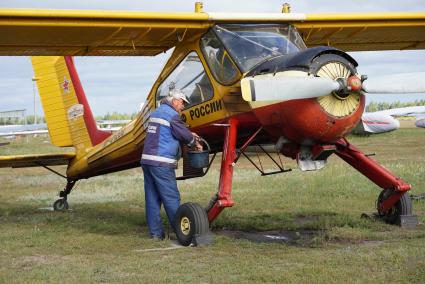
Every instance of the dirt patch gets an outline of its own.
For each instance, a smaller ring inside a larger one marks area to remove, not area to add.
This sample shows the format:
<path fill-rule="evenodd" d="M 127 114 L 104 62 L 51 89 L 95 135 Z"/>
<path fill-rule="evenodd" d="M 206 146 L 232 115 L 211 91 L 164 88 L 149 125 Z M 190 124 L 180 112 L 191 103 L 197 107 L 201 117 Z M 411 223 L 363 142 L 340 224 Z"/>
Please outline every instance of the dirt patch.
<path fill-rule="evenodd" d="M 48 255 L 36 255 L 32 256 L 27 256 L 19 257 L 13 260 L 13 262 L 14 266 L 18 267 L 24 270 L 31 270 L 33 267 L 43 265 L 50 265 L 55 264 L 66 261 L 69 261 L 70 258 L 66 256 Z"/>
<path fill-rule="evenodd" d="M 318 216 L 311 216 L 297 215 L 292 221 L 294 225 L 302 226 L 304 225 L 313 223 L 318 221 L 321 218 Z"/>
<path fill-rule="evenodd" d="M 292 231 L 288 230 L 260 231 L 251 231 L 247 232 L 243 231 L 219 230 L 213 232 L 217 234 L 237 239 L 243 239 L 255 242 L 264 243 L 283 243 L 291 245 L 308 245 L 312 243 L 319 238 L 321 238 L 325 235 L 325 231 L 321 230 L 300 230 Z"/>
<path fill-rule="evenodd" d="M 369 247 L 378 247 L 385 244 L 385 241 L 368 240 L 365 241 L 364 240 L 362 244 Z"/>

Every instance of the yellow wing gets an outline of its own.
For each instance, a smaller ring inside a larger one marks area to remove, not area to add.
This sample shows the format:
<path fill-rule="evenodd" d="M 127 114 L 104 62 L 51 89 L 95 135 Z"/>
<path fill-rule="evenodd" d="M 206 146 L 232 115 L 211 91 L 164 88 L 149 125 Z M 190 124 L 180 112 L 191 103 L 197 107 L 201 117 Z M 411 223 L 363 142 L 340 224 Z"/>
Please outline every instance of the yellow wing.
<path fill-rule="evenodd" d="M 108 56 L 155 55 L 170 49 L 182 41 L 190 41 L 195 39 L 212 25 L 223 23 L 266 23 L 289 22 L 295 24 L 302 34 L 308 46 L 329 45 L 348 51 L 366 50 L 419 49 L 425 48 L 425 13 L 336 14 L 298 14 L 292 13 L 262 14 L 188 13 L 123 12 L 107 11 L 32 10 L 0 9 L 0 55 L 97 55 Z"/>
<path fill-rule="evenodd" d="M 387 13 L 365 14 L 316 14 L 306 15 L 306 20 L 296 24 L 296 26 L 309 47 L 323 45 L 329 45 L 347 51 L 391 50 L 421 49 L 425 49 L 425 13 Z"/>
<path fill-rule="evenodd" d="M 60 165 L 68 165 L 69 161 L 75 157 L 75 153 L 71 153 L 67 152 L 69 153 L 49 154 L 22 155 L 0 156 L 0 168 L 5 167 L 11 167 L 15 168 L 24 167 L 45 166 Z"/>
<path fill-rule="evenodd" d="M 92 55 L 96 56 L 139 55 L 149 56 L 161 53 L 175 46 L 179 41 L 190 40 L 204 31 L 208 28 L 207 15 L 202 13 L 169 13 L 135 12 L 91 11 L 47 10 L 32 10 L 0 9 L 0 55 Z"/>

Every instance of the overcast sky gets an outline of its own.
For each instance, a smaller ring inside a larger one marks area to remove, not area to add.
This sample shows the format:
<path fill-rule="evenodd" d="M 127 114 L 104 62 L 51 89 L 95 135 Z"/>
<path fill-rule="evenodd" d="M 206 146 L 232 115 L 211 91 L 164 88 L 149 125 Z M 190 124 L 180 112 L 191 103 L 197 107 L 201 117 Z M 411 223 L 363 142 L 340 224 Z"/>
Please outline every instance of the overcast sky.
<path fill-rule="evenodd" d="M 138 110 L 139 104 L 143 102 L 166 59 L 168 54 L 152 57 L 114 57 L 80 57 L 76 58 L 77 69 L 93 111 L 95 115 L 102 115 L 114 111 L 130 113 Z M 45 0 L 41 1 L 33 0 L 0 0 L 0 8 L 86 9 L 109 10 L 171 11 L 184 12 L 190 12 L 194 10 L 194 1 L 182 0 L 167 1 L 119 0 Z M 33 75 L 29 57 L 0 57 L 0 111 L 16 109 L 27 109 L 29 114 L 33 114 L 33 87 L 31 79 Z M 292 12 L 305 13 L 358 12 L 425 11 L 425 0 L 383 0 L 361 1 L 323 0 L 298 0 L 286 2 L 291 3 Z M 382 74 L 389 74 L 421 71 L 425 73 L 425 51 L 393 51 L 389 52 L 373 52 L 351 53 L 359 64 L 359 73 L 371 76 Z M 209 0 L 204 0 L 204 11 L 209 12 L 280 12 L 283 1 L 271 0 Z M 377 96 L 373 101 L 393 101 L 397 100 L 411 101 L 425 97 L 417 95 L 409 95 L 403 98 L 397 97 Z M 41 107 L 37 96 L 37 115 L 42 115 Z"/>

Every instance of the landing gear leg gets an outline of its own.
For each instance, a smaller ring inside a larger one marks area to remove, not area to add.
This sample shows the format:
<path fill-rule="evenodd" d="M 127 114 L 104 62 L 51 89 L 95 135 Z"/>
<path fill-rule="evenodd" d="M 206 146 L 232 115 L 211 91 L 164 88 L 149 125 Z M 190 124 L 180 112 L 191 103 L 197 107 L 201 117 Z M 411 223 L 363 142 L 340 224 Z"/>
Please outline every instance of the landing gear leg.
<path fill-rule="evenodd" d="M 401 179 L 395 176 L 389 171 L 370 158 L 343 138 L 336 142 L 336 154 L 377 185 L 383 189 L 378 198 L 377 205 L 378 217 L 390 224 L 395 224 L 407 227 L 415 227 L 418 222 L 416 216 L 412 216 L 412 206 L 410 198 L 407 193 L 411 188 L 411 186 Z"/>
<path fill-rule="evenodd" d="M 210 223 L 219 215 L 224 208 L 233 206 L 234 204 L 231 194 L 232 189 L 233 169 L 237 157 L 236 148 L 237 132 L 237 128 L 238 120 L 231 118 L 229 121 L 226 131 L 223 149 L 222 159 L 220 172 L 219 187 L 217 195 L 213 197 L 207 210 L 208 215 L 208 219 Z"/>
<path fill-rule="evenodd" d="M 61 198 L 55 201 L 53 205 L 54 212 L 55 211 L 64 211 L 69 209 L 69 205 L 67 201 L 67 197 L 69 193 L 70 193 L 76 182 L 77 181 L 68 181 L 67 184 L 63 190 L 59 192 L 59 195 Z"/>

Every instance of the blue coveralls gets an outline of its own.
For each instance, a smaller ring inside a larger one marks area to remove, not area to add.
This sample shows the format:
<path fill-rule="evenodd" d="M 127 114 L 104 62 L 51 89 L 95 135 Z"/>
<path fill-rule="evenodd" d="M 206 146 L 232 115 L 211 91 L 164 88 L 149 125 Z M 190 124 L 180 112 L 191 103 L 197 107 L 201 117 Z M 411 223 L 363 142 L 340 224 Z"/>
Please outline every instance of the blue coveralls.
<path fill-rule="evenodd" d="M 181 120 L 177 111 L 169 104 L 165 102 L 160 105 L 151 115 L 148 125 L 141 161 L 144 177 L 146 216 L 148 226 L 151 236 L 163 238 L 164 234 L 160 214 L 161 204 L 163 204 L 170 224 L 173 225 L 174 218 L 177 210 L 180 204 L 180 195 L 177 186 L 175 171 L 180 154 L 180 142 L 192 146 L 196 143 L 193 134 L 189 131 Z"/>

